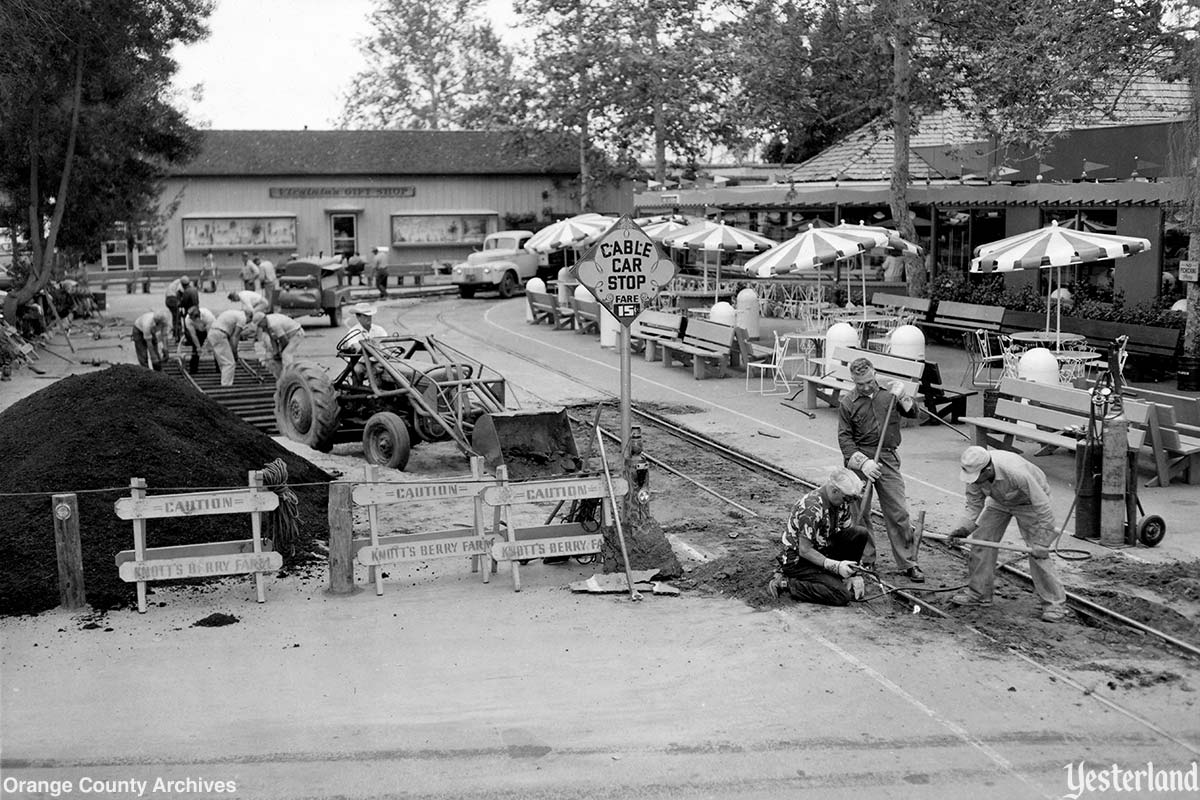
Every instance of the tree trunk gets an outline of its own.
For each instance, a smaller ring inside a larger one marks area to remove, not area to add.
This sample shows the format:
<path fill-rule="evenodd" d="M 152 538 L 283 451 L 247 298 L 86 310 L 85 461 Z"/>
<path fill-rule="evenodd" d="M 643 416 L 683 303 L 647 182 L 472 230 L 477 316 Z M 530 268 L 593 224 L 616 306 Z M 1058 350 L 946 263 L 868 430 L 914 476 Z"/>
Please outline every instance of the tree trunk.
<path fill-rule="evenodd" d="M 889 205 L 899 236 L 911 242 L 917 242 L 916 230 L 907 195 L 910 180 L 909 167 L 909 155 L 911 132 L 911 39 L 908 0 L 896 0 L 894 7 L 895 14 L 893 47 L 893 158 L 891 176 Z M 920 296 L 926 281 L 924 261 L 917 257 L 905 257 L 905 273 L 910 296 Z"/>
<path fill-rule="evenodd" d="M 1191 146 L 1186 150 L 1187 165 L 1186 176 L 1187 200 L 1190 206 L 1187 211 L 1189 237 L 1188 260 L 1200 263 L 1200 165 L 1195 158 L 1196 148 L 1200 146 L 1200 37 L 1193 41 L 1191 86 L 1191 118 L 1188 123 L 1189 131 L 1188 140 Z M 1200 283 L 1192 281 L 1186 285 L 1186 320 L 1183 341 L 1183 355 L 1200 358 Z"/>

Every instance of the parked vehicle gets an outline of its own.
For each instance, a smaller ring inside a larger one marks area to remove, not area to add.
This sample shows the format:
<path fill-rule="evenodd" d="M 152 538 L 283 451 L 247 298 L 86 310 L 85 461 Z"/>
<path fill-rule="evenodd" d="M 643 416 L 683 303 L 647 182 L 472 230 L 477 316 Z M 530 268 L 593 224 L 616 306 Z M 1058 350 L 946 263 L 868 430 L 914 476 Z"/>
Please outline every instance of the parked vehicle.
<path fill-rule="evenodd" d="M 524 244 L 533 234 L 527 231 L 511 230 L 489 234 L 484 240 L 483 249 L 469 255 L 467 261 L 454 265 L 451 272 L 451 282 L 457 286 L 461 298 L 472 298 L 479 291 L 497 291 L 502 298 L 512 297 L 530 278 L 536 277 L 540 268 L 548 265 L 546 256 L 533 253 L 524 249 Z"/>
<path fill-rule="evenodd" d="M 341 306 L 350 300 L 351 291 L 340 258 L 314 258 L 291 261 L 277 268 L 278 286 L 275 305 L 277 312 L 294 318 L 306 316 L 328 316 L 331 326 L 336 327 L 341 323 Z"/>

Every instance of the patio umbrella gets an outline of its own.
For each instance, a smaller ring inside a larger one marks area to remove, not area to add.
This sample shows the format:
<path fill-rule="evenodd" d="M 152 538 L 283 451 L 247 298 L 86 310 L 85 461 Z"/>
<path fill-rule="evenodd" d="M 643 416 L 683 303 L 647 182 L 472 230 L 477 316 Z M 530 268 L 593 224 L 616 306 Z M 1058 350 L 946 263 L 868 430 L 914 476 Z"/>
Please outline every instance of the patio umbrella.
<path fill-rule="evenodd" d="M 865 250 L 882 244 L 887 238 L 881 235 L 847 232 L 837 227 L 811 227 L 772 249 L 749 260 L 743 267 L 748 276 L 763 278 L 790 273 L 817 269 L 818 293 L 820 288 L 820 267 L 857 256 Z"/>
<path fill-rule="evenodd" d="M 661 242 L 663 238 L 699 221 L 699 219 L 678 214 L 662 215 L 638 218 L 633 221 L 653 240 Z"/>
<path fill-rule="evenodd" d="M 862 235 L 868 235 L 881 236 L 887 238 L 883 244 L 868 248 L 866 252 L 894 256 L 901 256 L 908 255 L 923 258 L 925 250 L 920 246 L 903 238 L 894 230 L 880 226 L 870 226 L 861 222 L 856 225 L 842 222 L 834 230 Z M 865 270 L 862 270 L 862 290 L 864 313 L 866 305 L 866 285 Z M 848 296 L 849 292 L 849 274 L 848 276 Z"/>
<path fill-rule="evenodd" d="M 777 244 L 774 240 L 756 233 L 719 222 L 705 220 L 693 224 L 667 236 L 661 241 L 664 246 L 673 248 L 697 250 L 705 253 L 704 271 L 706 291 L 708 274 L 707 254 L 718 253 L 716 268 L 716 287 L 719 292 L 720 278 L 720 254 L 727 252 L 743 252 L 750 253 L 770 250 Z"/>
<path fill-rule="evenodd" d="M 594 213 L 585 213 L 552 223 L 534 234 L 524 245 L 526 250 L 539 253 L 548 253 L 569 248 L 576 250 L 588 246 L 602 236 L 617 219 Z"/>
<path fill-rule="evenodd" d="M 1072 229 L 1053 223 L 1049 226 L 1013 236 L 977 247 L 969 270 L 973 273 L 1006 272 L 1027 269 L 1056 268 L 1057 281 L 1061 281 L 1061 267 L 1121 258 L 1150 250 L 1151 244 L 1146 238 L 1115 235 Z M 1056 338 L 1061 329 L 1061 296 L 1058 300 Z M 1050 300 L 1048 296 L 1047 303 L 1047 331 L 1049 330 Z"/>

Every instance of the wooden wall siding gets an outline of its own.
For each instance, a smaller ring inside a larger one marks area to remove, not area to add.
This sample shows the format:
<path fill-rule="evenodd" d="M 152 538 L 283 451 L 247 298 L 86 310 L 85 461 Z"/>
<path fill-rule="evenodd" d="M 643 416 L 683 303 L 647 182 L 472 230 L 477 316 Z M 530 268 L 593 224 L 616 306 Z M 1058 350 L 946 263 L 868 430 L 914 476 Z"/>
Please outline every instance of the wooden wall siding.
<path fill-rule="evenodd" d="M 305 254 L 331 251 L 330 213 L 357 213 L 360 250 L 365 253 L 373 247 L 390 243 L 391 216 L 396 213 L 448 210 L 491 209 L 499 212 L 502 227 L 505 214 L 568 215 L 579 211 L 572 182 L 563 180 L 556 183 L 548 176 L 454 177 L 407 176 L 291 177 L 271 178 L 197 178 L 169 180 L 163 194 L 163 206 L 179 197 L 182 202 L 166 226 L 167 237 L 161 260 L 164 268 L 199 269 L 204 252 L 183 248 L 183 218 L 188 215 L 294 214 L 297 222 L 297 251 Z M 412 197 L 270 197 L 271 187 L 296 188 L 409 187 L 416 189 Z M 466 255 L 436 248 L 405 248 L 393 250 L 393 263 L 454 259 Z M 598 208 L 615 211 L 632 210 L 632 195 L 628 186 L 601 189 Z M 240 252 L 213 251 L 218 266 L 238 262 Z M 288 251 L 263 250 L 263 256 L 279 263 L 291 255 Z"/>

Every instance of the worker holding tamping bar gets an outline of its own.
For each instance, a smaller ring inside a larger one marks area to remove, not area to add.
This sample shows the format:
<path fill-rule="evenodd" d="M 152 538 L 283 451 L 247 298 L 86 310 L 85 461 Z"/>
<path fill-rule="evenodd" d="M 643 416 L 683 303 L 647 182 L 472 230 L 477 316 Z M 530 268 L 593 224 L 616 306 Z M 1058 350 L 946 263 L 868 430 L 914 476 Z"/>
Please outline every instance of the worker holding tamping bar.
<path fill-rule="evenodd" d="M 899 416 L 914 418 L 920 413 L 914 398 L 899 381 L 892 381 L 885 391 L 878 382 L 873 364 L 867 358 L 856 358 L 848 367 L 856 389 L 843 394 L 839 407 L 838 442 L 847 466 L 871 483 L 878 495 L 886 529 L 897 567 L 914 583 L 924 582 L 924 575 L 917 563 L 917 550 L 906 501 L 906 491 L 897 450 L 901 440 Z M 869 536 L 863 556 L 863 565 L 871 569 L 875 564 L 876 546 Z M 869 527 L 869 490 L 863 509 L 864 524 Z"/>
<path fill-rule="evenodd" d="M 1035 592 L 1042 601 L 1041 620 L 1048 622 L 1059 622 L 1067 616 L 1065 589 L 1050 558 L 1049 548 L 1058 536 L 1050 503 L 1050 488 L 1044 472 L 1017 454 L 971 446 L 962 451 L 960 479 L 966 484 L 965 517 L 949 535 L 955 538 L 973 537 L 984 542 L 1000 542 L 1011 519 L 1016 518 L 1020 534 L 1030 548 L 1029 569 Z M 960 606 L 978 606 L 991 604 L 998 551 L 991 547 L 973 547 L 969 556 L 967 588 L 951 597 L 950 603 Z"/>

